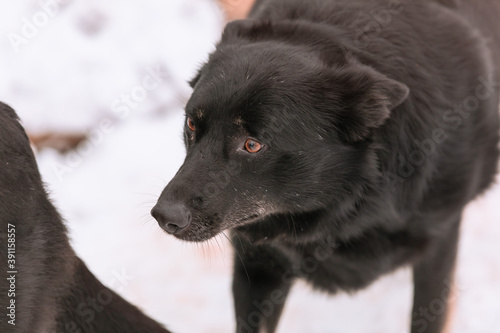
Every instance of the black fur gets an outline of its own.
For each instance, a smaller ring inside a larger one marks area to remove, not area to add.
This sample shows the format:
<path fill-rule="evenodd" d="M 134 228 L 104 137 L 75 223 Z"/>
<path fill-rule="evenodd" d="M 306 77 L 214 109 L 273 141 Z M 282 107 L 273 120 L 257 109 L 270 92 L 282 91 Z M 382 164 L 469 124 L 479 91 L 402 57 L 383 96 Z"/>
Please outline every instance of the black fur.
<path fill-rule="evenodd" d="M 188 156 L 178 173 L 166 187 L 152 213 L 166 231 L 183 240 L 204 241 L 229 228 L 236 251 L 233 288 L 238 332 L 274 332 L 288 291 L 296 278 L 303 278 L 319 289 L 329 292 L 357 290 L 403 265 L 413 265 L 415 289 L 412 332 L 441 333 L 446 317 L 446 304 L 452 282 L 461 215 L 465 205 L 490 186 L 497 170 L 499 133 L 500 2 L 494 0 L 462 1 L 261 0 L 257 2 L 248 19 L 229 23 L 215 51 L 191 83 L 194 92 L 186 107 L 186 115 L 196 130 L 184 129 Z M 259 153 L 251 154 L 243 149 L 246 138 L 252 138 L 265 145 Z M 443 303 L 439 313 L 433 316 L 424 313 L 438 302 Z"/>
<path fill-rule="evenodd" d="M 2 271 L 2 278 L 0 290 L 0 332 L 37 333 L 87 333 L 108 332 L 123 333 L 127 332 L 168 333 L 162 326 L 146 316 L 135 307 L 99 282 L 76 255 L 69 244 L 66 229 L 60 216 L 49 200 L 44 188 L 28 139 L 14 111 L 5 104 L 0 103 L 0 264 Z M 8 255 L 7 240 L 12 235 L 15 228 L 15 292 L 6 281 Z M 6 317 L 6 309 L 10 304 L 11 299 L 15 300 L 15 325 L 8 324 L 14 317 Z M 14 229 L 9 231 L 9 224 L 15 225 Z"/>

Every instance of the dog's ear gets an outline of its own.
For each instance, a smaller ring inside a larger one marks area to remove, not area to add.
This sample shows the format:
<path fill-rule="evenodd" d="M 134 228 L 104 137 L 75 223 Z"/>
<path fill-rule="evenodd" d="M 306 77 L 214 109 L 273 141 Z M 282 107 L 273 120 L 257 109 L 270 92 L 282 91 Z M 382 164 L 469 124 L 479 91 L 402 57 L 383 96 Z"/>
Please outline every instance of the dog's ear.
<path fill-rule="evenodd" d="M 409 94 L 409 89 L 406 85 L 395 80 L 391 79 L 367 66 L 356 65 L 348 68 L 337 71 L 335 75 L 336 87 L 337 91 L 335 93 L 340 100 L 340 112 L 336 114 L 336 125 L 344 139 L 349 142 L 357 142 L 365 139 L 371 134 L 373 129 L 377 128 L 383 125 L 390 116 L 393 109 L 404 102 Z"/>
<path fill-rule="evenodd" d="M 203 67 L 201 68 L 200 68 L 197 72 L 196 76 L 193 78 L 188 82 L 191 87 L 191 88 L 195 89 L 194 88 L 196 84 L 199 80 L 201 76 Z"/>
<path fill-rule="evenodd" d="M 227 43 L 231 41 L 241 39 L 241 38 L 245 39 L 254 35 L 256 30 L 260 30 L 258 25 L 255 20 L 251 19 L 242 19 L 240 20 L 235 20 L 228 23 L 224 29 L 221 40 L 221 42 Z"/>
<path fill-rule="evenodd" d="M 237 20 L 229 22 L 226 26 L 222 35 L 221 41 L 219 42 L 219 46 L 221 43 L 228 44 L 232 44 L 233 40 L 235 42 L 242 39 L 252 38 L 253 35 L 257 34 L 256 30 L 262 29 L 262 27 L 256 24 L 255 20 L 249 19 L 244 19 L 242 20 Z M 195 85 L 200 79 L 206 66 L 205 63 L 198 71 L 196 75 L 193 79 L 188 82 L 190 86 L 194 89 Z"/>

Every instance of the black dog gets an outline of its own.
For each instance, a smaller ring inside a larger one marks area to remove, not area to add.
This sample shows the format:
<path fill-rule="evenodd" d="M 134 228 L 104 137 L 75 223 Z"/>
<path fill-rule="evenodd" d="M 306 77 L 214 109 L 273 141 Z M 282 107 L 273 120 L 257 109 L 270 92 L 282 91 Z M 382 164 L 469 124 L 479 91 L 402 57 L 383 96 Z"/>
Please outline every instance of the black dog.
<path fill-rule="evenodd" d="M 49 332 L 54 333 L 128 333 L 145 332 L 168 333 L 162 326 L 146 316 L 135 307 L 99 282 L 76 255 L 70 246 L 66 230 L 61 218 L 47 196 L 27 137 L 14 111 L 5 104 L 0 103 L 0 266 L 2 270 L 2 280 L 0 290 L 0 332 L 39 333 Z"/>
<path fill-rule="evenodd" d="M 303 278 L 319 289 L 332 293 L 340 290 L 355 291 L 403 265 L 412 265 L 414 278 L 412 332 L 442 333 L 447 314 L 446 305 L 452 282 L 461 215 L 465 205 L 489 187 L 497 171 L 499 132 L 500 3 L 496 0 L 472 1 L 409 1 L 258 0 L 248 19 L 229 23 L 215 51 L 192 82 L 194 92 L 186 107 L 185 139 L 187 150 L 186 162 L 165 189 L 152 213 L 164 230 L 180 239 L 191 241 L 204 241 L 230 228 L 236 250 L 233 287 L 238 332 L 274 332 L 286 297 L 295 278 Z"/>

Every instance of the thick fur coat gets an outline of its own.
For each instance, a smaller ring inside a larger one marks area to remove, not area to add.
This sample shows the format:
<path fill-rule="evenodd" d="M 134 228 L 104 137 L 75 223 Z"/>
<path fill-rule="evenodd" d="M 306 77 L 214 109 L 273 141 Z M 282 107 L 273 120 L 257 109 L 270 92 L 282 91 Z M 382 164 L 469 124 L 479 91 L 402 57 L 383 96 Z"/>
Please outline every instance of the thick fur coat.
<path fill-rule="evenodd" d="M 186 162 L 166 187 L 152 213 L 166 231 L 183 240 L 204 241 L 225 230 L 231 230 L 235 254 L 233 288 L 238 332 L 274 332 L 287 295 L 294 281 L 299 278 L 326 292 L 355 291 L 403 265 L 412 265 L 415 288 L 411 333 L 438 333 L 444 330 L 455 261 L 461 216 L 465 205 L 489 187 L 497 172 L 499 131 L 500 2 L 491 0 L 465 1 L 258 0 L 248 19 L 229 23 L 216 49 L 191 83 L 194 91 L 186 107 L 185 139 L 187 150 Z"/>

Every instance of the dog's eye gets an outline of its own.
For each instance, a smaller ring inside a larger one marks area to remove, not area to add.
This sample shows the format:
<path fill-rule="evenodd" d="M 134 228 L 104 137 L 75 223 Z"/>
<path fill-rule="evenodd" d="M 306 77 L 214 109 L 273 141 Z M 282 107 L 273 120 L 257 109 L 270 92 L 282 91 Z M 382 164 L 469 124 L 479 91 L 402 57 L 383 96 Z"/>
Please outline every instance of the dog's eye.
<path fill-rule="evenodd" d="M 252 139 L 247 139 L 245 143 L 245 149 L 250 153 L 255 153 L 259 152 L 262 148 L 262 144 Z"/>
<path fill-rule="evenodd" d="M 192 119 L 193 118 L 188 117 L 187 120 L 187 125 L 190 130 L 194 132 L 196 129 L 194 122 Z"/>

